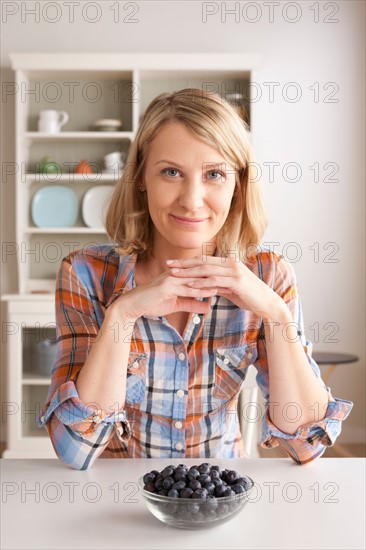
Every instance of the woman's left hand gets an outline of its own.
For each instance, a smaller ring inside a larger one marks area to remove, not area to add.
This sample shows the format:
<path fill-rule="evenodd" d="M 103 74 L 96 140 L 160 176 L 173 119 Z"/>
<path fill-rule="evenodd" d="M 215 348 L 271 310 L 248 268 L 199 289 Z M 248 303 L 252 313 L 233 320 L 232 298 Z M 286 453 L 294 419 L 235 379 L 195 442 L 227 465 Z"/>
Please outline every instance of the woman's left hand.
<path fill-rule="evenodd" d="M 212 256 L 206 256 L 207 261 L 203 261 L 200 255 L 192 258 L 176 260 L 167 266 L 171 268 L 171 274 L 177 277 L 198 277 L 195 282 L 187 283 L 187 287 L 217 289 L 217 293 L 231 301 L 240 308 L 254 312 L 258 317 L 273 321 L 285 322 L 283 320 L 291 321 L 288 308 L 282 298 L 241 262 L 236 262 L 233 258 Z M 173 269 L 180 269 L 175 273 Z"/>

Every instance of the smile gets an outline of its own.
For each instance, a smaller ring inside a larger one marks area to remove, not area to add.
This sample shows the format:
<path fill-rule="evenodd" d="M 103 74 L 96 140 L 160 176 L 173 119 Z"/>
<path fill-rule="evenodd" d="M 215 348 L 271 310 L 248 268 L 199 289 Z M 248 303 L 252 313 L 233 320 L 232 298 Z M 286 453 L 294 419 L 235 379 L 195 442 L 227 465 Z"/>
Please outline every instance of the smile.
<path fill-rule="evenodd" d="M 206 221 L 207 219 L 208 218 L 202 219 L 195 219 L 183 218 L 177 217 L 173 215 L 170 215 L 176 222 L 185 225 L 190 225 L 188 226 L 198 225 Z"/>

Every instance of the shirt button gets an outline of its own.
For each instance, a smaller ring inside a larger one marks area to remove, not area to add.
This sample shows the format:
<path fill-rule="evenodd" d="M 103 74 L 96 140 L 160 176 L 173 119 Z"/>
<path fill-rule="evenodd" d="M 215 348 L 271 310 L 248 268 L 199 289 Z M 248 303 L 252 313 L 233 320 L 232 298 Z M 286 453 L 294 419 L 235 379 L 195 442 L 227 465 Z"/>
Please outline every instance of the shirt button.
<path fill-rule="evenodd" d="M 176 393 L 176 395 L 180 398 L 182 398 L 184 395 L 184 391 L 181 389 L 179 389 Z"/>
<path fill-rule="evenodd" d="M 134 361 L 132 367 L 137 368 L 139 368 L 139 362 L 138 361 Z"/>
<path fill-rule="evenodd" d="M 45 420 L 45 416 L 41 416 L 40 420 L 42 421 L 40 422 L 44 422 Z"/>
<path fill-rule="evenodd" d="M 178 356 L 179 360 L 183 361 L 186 357 L 184 353 L 182 351 Z"/>
<path fill-rule="evenodd" d="M 229 364 L 230 361 L 229 360 L 226 356 L 223 361 L 225 365 L 226 364 Z"/>
<path fill-rule="evenodd" d="M 175 421 L 175 426 L 177 429 L 181 429 L 183 426 L 182 422 L 178 421 L 176 423 Z"/>
<path fill-rule="evenodd" d="M 94 423 L 99 423 L 101 421 L 101 417 L 98 415 L 94 415 L 92 420 L 93 420 Z"/>
<path fill-rule="evenodd" d="M 181 451 L 183 449 L 183 445 L 181 443 L 177 443 L 175 446 L 176 450 Z"/>
<path fill-rule="evenodd" d="M 195 324 L 199 324 L 201 322 L 201 318 L 197 315 L 194 315 L 193 318 L 193 323 Z"/>

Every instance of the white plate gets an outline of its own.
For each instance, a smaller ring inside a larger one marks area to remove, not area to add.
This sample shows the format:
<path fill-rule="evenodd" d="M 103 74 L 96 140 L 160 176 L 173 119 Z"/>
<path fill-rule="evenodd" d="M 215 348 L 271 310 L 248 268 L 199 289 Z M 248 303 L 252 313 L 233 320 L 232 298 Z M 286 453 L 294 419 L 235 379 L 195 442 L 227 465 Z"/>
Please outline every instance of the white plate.
<path fill-rule="evenodd" d="M 98 228 L 104 228 L 104 219 L 109 202 L 110 197 L 115 187 L 114 185 L 102 185 L 98 186 L 94 186 L 85 193 L 82 200 L 82 215 L 84 223 L 89 227 Z"/>

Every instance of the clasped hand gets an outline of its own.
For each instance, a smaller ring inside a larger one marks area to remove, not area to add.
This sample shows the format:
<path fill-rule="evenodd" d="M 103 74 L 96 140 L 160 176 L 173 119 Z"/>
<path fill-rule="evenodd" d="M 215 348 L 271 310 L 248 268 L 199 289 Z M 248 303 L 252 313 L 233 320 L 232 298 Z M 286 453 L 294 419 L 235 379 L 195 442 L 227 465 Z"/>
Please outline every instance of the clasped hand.
<path fill-rule="evenodd" d="M 236 262 L 233 258 L 209 256 L 203 261 L 201 255 L 190 258 L 167 261 L 167 266 L 171 269 L 170 273 L 175 277 L 184 278 L 198 277 L 195 281 L 186 283 L 188 287 L 199 289 L 216 289 L 218 294 L 225 297 L 240 308 L 252 311 L 258 317 L 281 322 L 285 318 L 289 321 L 289 311 L 282 298 L 241 262 Z"/>

